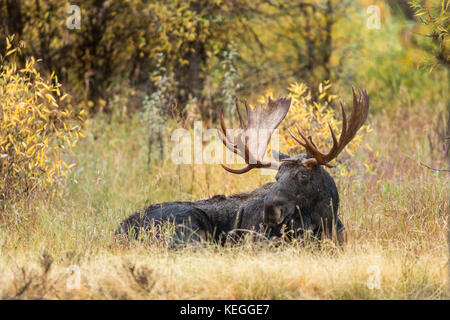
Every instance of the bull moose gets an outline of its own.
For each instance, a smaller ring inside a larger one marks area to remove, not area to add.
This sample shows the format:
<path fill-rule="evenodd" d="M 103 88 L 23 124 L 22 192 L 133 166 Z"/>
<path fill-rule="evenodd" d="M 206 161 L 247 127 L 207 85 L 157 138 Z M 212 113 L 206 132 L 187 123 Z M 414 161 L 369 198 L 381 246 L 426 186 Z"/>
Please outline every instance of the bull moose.
<path fill-rule="evenodd" d="M 222 112 L 220 116 L 221 134 L 222 141 L 228 149 L 245 159 L 247 166 L 241 169 L 234 169 L 221 165 L 224 169 L 233 174 L 243 174 L 255 168 L 278 170 L 275 182 L 268 183 L 254 190 L 229 196 L 216 195 L 208 199 L 191 202 L 183 201 L 168 202 L 151 205 L 143 211 L 138 211 L 123 221 L 116 232 L 137 237 L 141 231 L 161 230 L 161 226 L 167 223 L 177 226 L 175 234 L 178 240 L 184 243 L 197 241 L 206 236 L 210 239 L 223 243 L 231 235 L 240 236 L 248 232 L 254 232 L 270 237 L 280 237 L 285 233 L 297 238 L 308 232 L 318 239 L 331 238 L 336 235 L 340 244 L 344 240 L 345 234 L 344 226 L 338 216 L 339 197 L 336 185 L 332 177 L 323 167 L 332 167 L 329 163 L 338 156 L 345 147 L 354 137 L 367 118 L 369 109 L 369 97 L 365 89 L 359 89 L 359 96 L 353 87 L 353 106 L 349 120 L 341 103 L 343 120 L 341 133 L 338 140 L 330 125 L 329 128 L 333 144 L 328 153 L 322 153 L 315 145 L 310 137 L 306 137 L 296 124 L 297 136 L 289 130 L 291 137 L 306 150 L 305 154 L 292 156 L 276 151 L 271 152 L 276 161 L 268 162 L 263 160 L 272 134 L 284 118 L 289 110 L 291 99 L 282 97 L 275 100 L 270 99 L 265 107 L 259 105 L 252 109 L 245 101 L 247 116 L 246 122 L 242 116 L 237 98 L 236 107 L 241 129 L 236 142 L 228 136 Z"/>

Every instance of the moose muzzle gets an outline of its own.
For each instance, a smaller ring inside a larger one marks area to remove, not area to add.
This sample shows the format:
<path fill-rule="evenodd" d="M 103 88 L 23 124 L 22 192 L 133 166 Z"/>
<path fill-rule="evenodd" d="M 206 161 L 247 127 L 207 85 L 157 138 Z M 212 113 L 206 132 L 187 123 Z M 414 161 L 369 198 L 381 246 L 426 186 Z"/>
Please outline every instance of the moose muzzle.
<path fill-rule="evenodd" d="M 288 200 L 279 198 L 281 197 L 277 197 L 274 199 L 266 198 L 264 202 L 264 213 L 263 220 L 266 225 L 270 227 L 280 226 L 286 219 L 286 217 L 291 216 L 295 209 L 295 204 L 291 204 Z"/>

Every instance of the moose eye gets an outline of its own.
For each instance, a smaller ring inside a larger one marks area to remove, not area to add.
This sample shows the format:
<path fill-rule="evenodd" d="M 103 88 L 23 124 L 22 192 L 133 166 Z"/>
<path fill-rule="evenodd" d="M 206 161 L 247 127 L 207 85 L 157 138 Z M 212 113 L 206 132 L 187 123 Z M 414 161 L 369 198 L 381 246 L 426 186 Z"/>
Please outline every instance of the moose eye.
<path fill-rule="evenodd" d="M 299 173 L 298 176 L 299 179 L 305 182 L 308 180 L 308 175 L 304 173 Z"/>

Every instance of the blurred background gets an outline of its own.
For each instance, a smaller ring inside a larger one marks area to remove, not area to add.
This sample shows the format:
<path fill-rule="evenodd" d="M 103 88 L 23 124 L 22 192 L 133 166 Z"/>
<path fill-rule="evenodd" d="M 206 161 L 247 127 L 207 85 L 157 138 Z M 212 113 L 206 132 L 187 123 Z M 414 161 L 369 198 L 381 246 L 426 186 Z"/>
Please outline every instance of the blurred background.
<path fill-rule="evenodd" d="M 427 112 L 435 112 L 448 90 L 448 2 L 435 0 L 417 1 L 395 0 L 378 1 L 288 0 L 227 0 L 77 1 L 5 0 L 0 3 L 0 52 L 4 52 L 6 36 L 15 35 L 14 42 L 23 44 L 21 63 L 30 55 L 42 60 L 38 66 L 40 72 L 48 75 L 55 72 L 65 91 L 72 94 L 77 103 L 87 106 L 91 117 L 100 112 L 130 114 L 141 110 L 156 99 L 151 95 L 159 91 L 162 104 L 158 106 L 160 113 L 170 117 L 176 116 L 187 117 L 190 112 L 207 119 L 216 120 L 219 108 L 230 105 L 235 96 L 252 99 L 268 91 L 285 93 L 289 84 L 295 81 L 302 82 L 311 87 L 313 98 L 318 98 L 318 84 L 327 79 L 334 85 L 333 92 L 348 92 L 349 85 L 365 86 L 371 95 L 372 112 L 395 113 L 399 103 L 407 107 L 427 101 Z M 79 12 L 69 6 L 77 5 Z"/>

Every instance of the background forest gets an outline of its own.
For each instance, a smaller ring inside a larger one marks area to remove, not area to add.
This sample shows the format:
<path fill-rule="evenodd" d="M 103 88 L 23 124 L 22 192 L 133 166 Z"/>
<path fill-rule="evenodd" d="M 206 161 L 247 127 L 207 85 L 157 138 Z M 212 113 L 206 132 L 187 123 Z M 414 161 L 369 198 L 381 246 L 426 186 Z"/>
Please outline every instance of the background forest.
<path fill-rule="evenodd" d="M 450 0 L 343 0 L 150 0 L 110 1 L 0 0 L 0 270 L 0 298 L 217 298 L 230 299 L 313 298 L 448 299 L 448 239 L 450 123 L 450 44 L 448 39 Z M 296 122 L 314 136 L 319 147 L 331 146 L 327 123 L 340 127 L 339 101 L 349 110 L 352 86 L 365 88 L 370 96 L 370 116 L 364 128 L 331 170 L 341 194 L 340 214 L 350 237 L 344 250 L 331 243 L 318 251 L 293 243 L 274 247 L 271 243 L 220 248 L 212 244 L 173 251 L 167 243 L 122 242 L 112 235 L 120 220 L 151 203 L 173 200 L 195 200 L 211 196 L 247 191 L 273 179 L 254 171 L 244 177 L 227 174 L 218 164 L 176 165 L 169 160 L 172 148 L 171 131 L 181 127 L 193 131 L 194 121 L 202 119 L 204 127 L 217 128 L 219 111 L 223 109 L 228 122 L 237 124 L 233 106 L 236 97 L 254 104 L 264 102 L 268 96 L 291 95 L 294 103 L 281 130 L 283 152 L 302 152 L 288 137 L 286 128 Z"/>

